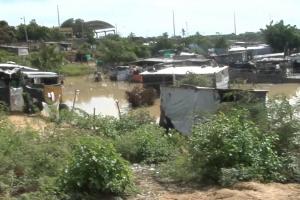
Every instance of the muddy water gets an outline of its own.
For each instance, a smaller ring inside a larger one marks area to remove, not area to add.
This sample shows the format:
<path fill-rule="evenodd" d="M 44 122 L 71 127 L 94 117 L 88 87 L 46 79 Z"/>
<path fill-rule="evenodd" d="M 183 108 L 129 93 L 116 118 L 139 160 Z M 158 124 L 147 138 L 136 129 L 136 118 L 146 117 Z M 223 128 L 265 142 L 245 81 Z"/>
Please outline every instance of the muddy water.
<path fill-rule="evenodd" d="M 91 114 L 92 114 L 95 107 L 96 111 L 96 114 L 108 115 L 111 116 L 118 117 L 118 111 L 116 103 L 116 99 L 119 103 L 120 109 L 123 114 L 129 110 L 129 105 L 126 99 L 126 95 L 125 94 L 126 90 L 131 90 L 135 86 L 143 86 L 139 84 L 124 82 L 113 82 L 109 80 L 104 80 L 100 82 L 94 82 L 93 77 L 91 76 L 81 76 L 79 77 L 66 77 L 64 84 L 64 101 L 68 106 L 72 106 L 73 103 L 75 90 L 80 90 L 78 98 L 75 103 L 75 107 L 82 109 Z M 153 117 L 158 117 L 160 113 L 159 106 L 159 99 L 157 99 L 154 105 L 146 108 L 150 113 Z"/>
<path fill-rule="evenodd" d="M 94 107 L 96 110 L 96 114 L 108 115 L 118 117 L 118 110 L 115 101 L 118 99 L 121 110 L 121 112 L 126 113 L 129 109 L 129 105 L 126 99 L 125 91 L 131 89 L 135 86 L 141 86 L 141 84 L 136 84 L 124 82 L 113 82 L 106 80 L 97 83 L 93 81 L 93 76 L 82 76 L 80 77 L 70 77 L 66 78 L 64 88 L 64 100 L 67 105 L 72 106 L 73 101 L 74 97 L 74 90 L 79 89 L 80 91 L 79 96 L 76 102 L 75 106 L 84 110 L 92 115 Z M 281 94 L 289 97 L 295 99 L 300 99 L 300 84 L 259 84 L 253 85 L 247 84 L 249 85 L 235 86 L 236 87 L 245 89 L 256 88 L 254 89 L 269 90 L 268 96 L 270 97 Z M 160 106 L 159 99 L 157 99 L 154 105 L 146 108 L 150 113 L 154 117 L 159 117 L 160 113 L 159 104 Z"/>

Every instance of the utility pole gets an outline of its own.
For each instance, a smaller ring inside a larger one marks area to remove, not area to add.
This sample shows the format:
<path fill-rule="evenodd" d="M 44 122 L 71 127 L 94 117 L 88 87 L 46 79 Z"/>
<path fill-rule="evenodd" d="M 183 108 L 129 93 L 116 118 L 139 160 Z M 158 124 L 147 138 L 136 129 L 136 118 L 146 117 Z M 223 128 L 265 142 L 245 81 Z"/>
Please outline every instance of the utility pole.
<path fill-rule="evenodd" d="M 174 9 L 173 12 L 173 34 L 174 38 L 176 34 L 175 31 L 175 20 Z"/>
<path fill-rule="evenodd" d="M 61 24 L 60 23 L 60 18 L 59 7 L 57 3 L 57 11 L 58 25 L 60 29 Z"/>
<path fill-rule="evenodd" d="M 234 31 L 235 35 L 237 35 L 236 24 L 236 15 L 234 10 Z"/>
<path fill-rule="evenodd" d="M 185 23 L 186 27 L 186 36 L 189 36 L 188 24 L 187 20 Z"/>
<path fill-rule="evenodd" d="M 24 26 L 25 36 L 27 45 L 29 46 L 28 39 L 28 37 L 26 25 L 26 20 L 24 15 L 22 19 L 21 17 L 21 21 L 23 18 Z"/>

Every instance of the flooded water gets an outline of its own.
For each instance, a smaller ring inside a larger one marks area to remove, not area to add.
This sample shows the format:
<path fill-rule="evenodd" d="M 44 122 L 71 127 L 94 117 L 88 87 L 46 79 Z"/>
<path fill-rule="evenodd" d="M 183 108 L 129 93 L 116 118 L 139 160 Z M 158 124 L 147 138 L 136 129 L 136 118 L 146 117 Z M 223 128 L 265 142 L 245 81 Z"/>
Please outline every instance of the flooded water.
<path fill-rule="evenodd" d="M 141 86 L 141 84 L 137 84 L 124 82 L 113 82 L 109 80 L 104 80 L 101 82 L 94 82 L 92 76 L 83 76 L 79 77 L 70 77 L 66 78 L 64 88 L 64 102 L 71 107 L 73 103 L 75 90 L 80 90 L 78 98 L 76 102 L 75 107 L 82 109 L 91 114 L 93 113 L 93 109 L 96 108 L 96 114 L 108 115 L 118 117 L 118 111 L 116 103 L 118 99 L 120 107 L 122 113 L 126 113 L 129 109 L 129 105 L 126 99 L 126 95 L 125 94 L 126 90 L 131 90 L 135 86 Z M 286 84 L 262 84 L 235 86 L 245 89 L 256 88 L 254 89 L 269 90 L 268 96 L 270 97 L 281 94 L 289 97 L 295 100 L 300 99 L 300 84 L 293 84 L 290 83 Z M 157 98 L 154 105 L 146 108 L 150 113 L 153 117 L 158 118 L 160 114 L 160 102 Z"/>
<path fill-rule="evenodd" d="M 64 82 L 64 103 L 71 107 L 73 103 L 75 94 L 75 90 L 80 90 L 78 97 L 75 103 L 75 107 L 82 109 L 87 112 L 92 114 L 95 107 L 96 111 L 96 114 L 108 115 L 111 116 L 118 117 L 118 110 L 116 100 L 119 102 L 120 109 L 122 113 L 128 112 L 129 107 L 129 103 L 127 102 L 125 93 L 127 90 L 131 90 L 134 86 L 143 86 L 139 84 L 124 82 L 113 82 L 109 80 L 104 80 L 100 82 L 94 82 L 93 77 L 91 76 L 82 76 L 78 77 L 67 77 Z M 154 105 L 146 108 L 150 113 L 154 117 L 158 118 L 160 114 L 159 105 L 159 99 L 157 99 Z"/>

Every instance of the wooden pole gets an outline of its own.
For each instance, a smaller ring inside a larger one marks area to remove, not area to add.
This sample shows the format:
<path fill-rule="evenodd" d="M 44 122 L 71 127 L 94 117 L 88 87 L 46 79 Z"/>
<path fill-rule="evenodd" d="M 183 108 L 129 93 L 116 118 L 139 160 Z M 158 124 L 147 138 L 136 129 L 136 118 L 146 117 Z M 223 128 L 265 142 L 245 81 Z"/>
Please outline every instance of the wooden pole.
<path fill-rule="evenodd" d="M 75 90 L 74 99 L 73 99 L 72 112 L 74 110 L 77 97 L 77 95 L 78 95 L 80 90 L 76 89 L 78 90 Z"/>
<path fill-rule="evenodd" d="M 117 100 L 115 100 L 116 104 L 118 110 L 119 118 L 121 118 L 121 113 L 119 105 L 119 101 Z"/>

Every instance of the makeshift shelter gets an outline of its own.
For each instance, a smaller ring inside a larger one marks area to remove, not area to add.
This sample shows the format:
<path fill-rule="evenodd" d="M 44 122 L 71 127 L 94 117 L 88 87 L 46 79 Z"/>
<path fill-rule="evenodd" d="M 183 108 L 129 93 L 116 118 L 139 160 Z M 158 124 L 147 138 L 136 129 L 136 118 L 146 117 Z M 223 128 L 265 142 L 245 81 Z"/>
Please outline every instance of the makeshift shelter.
<path fill-rule="evenodd" d="M 254 95 L 255 99 L 259 99 L 260 101 L 264 103 L 266 98 L 267 91 L 261 90 L 252 90 L 244 91 L 246 90 L 223 89 L 219 89 L 203 87 L 195 87 L 191 86 L 179 87 L 169 87 L 165 86 L 160 88 L 161 110 L 160 121 L 160 125 L 166 128 L 174 128 L 180 132 L 185 135 L 190 135 L 192 127 L 197 120 L 206 115 L 216 112 L 220 105 L 224 102 L 230 102 L 239 100 L 246 93 L 250 93 Z"/>
<path fill-rule="evenodd" d="M 35 105 L 42 109 L 42 102 L 49 102 L 47 103 L 57 102 L 57 100 L 62 100 L 62 92 L 58 74 L 51 72 L 42 72 L 30 67 L 22 66 L 14 64 L 9 64 L 5 63 L 0 65 L 0 100 L 6 103 L 9 107 L 11 111 L 24 111 L 24 109 L 29 112 L 33 112 L 33 105 Z"/>

